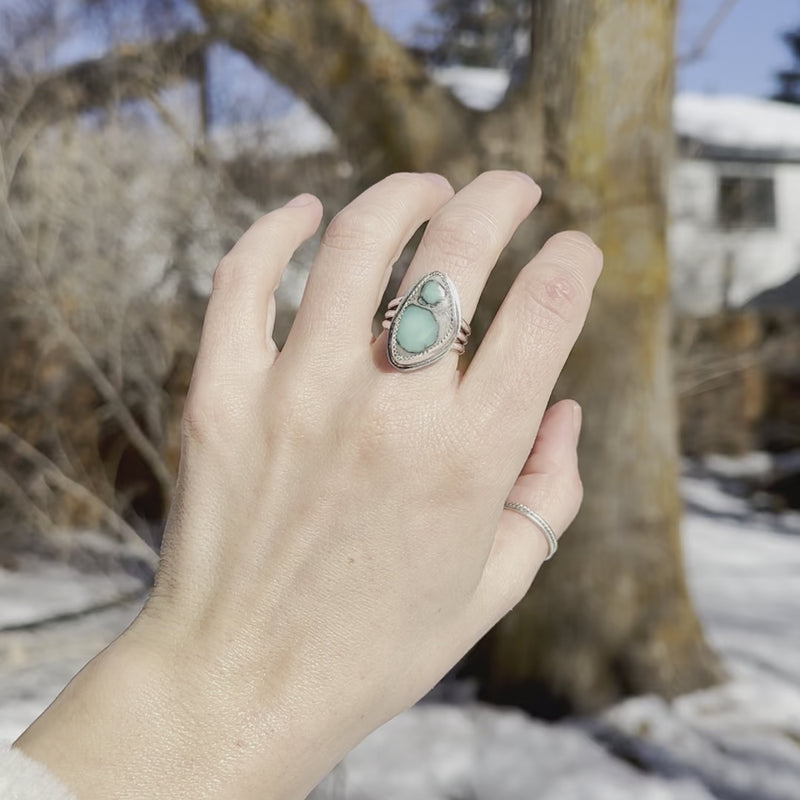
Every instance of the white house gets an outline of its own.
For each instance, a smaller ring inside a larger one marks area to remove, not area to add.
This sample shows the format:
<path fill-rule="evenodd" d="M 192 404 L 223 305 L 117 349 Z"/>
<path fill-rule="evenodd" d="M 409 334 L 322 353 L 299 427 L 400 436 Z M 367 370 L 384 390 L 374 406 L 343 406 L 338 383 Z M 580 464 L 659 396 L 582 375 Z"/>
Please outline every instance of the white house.
<path fill-rule="evenodd" d="M 678 309 L 691 314 L 711 314 L 725 307 L 740 307 L 764 291 L 788 282 L 800 272 L 800 107 L 749 97 L 717 95 L 681 94 L 674 101 L 674 123 L 678 141 L 678 154 L 670 181 L 670 214 L 669 238 L 673 271 L 673 299 Z"/>

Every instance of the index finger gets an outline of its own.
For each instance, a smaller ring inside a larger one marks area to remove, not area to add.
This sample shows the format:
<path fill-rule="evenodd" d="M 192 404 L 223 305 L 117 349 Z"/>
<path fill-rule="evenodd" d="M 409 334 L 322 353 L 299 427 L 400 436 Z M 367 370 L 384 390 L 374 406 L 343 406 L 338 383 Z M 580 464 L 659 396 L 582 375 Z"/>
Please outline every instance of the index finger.
<path fill-rule="evenodd" d="M 537 431 L 556 381 L 583 326 L 589 307 L 593 288 L 602 268 L 602 253 L 589 237 L 580 232 L 564 232 L 551 237 L 536 256 L 520 271 L 502 304 L 460 383 L 458 394 L 464 409 L 486 429 L 514 437 L 505 441 L 520 441 L 520 456 L 523 460 Z"/>

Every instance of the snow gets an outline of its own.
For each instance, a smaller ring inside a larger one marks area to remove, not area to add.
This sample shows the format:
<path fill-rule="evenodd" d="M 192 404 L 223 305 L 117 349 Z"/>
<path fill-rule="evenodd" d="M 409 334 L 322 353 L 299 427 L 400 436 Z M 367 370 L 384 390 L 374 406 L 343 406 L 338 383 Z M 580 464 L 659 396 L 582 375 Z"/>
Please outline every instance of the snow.
<path fill-rule="evenodd" d="M 479 704 L 462 707 L 423 704 L 395 718 L 370 736 L 348 756 L 336 779 L 346 790 L 347 800 L 388 800 L 464 798 L 485 798 L 493 800 L 520 800 L 534 797 L 538 800 L 616 800 L 625 796 L 646 800 L 668 800 L 679 797 L 689 800 L 707 800 L 711 797 L 697 781 L 680 779 L 676 781 L 645 775 L 623 761 L 611 758 L 605 749 L 575 727 L 534 722 L 520 711 L 498 710 Z"/>
<path fill-rule="evenodd" d="M 142 601 L 135 601 L 54 625 L 49 625 L 34 630 L 0 631 L 0 748 L 14 740 L 55 698 L 68 682 L 88 661 L 121 633 L 134 620 Z M 24 594 L 35 608 L 38 596 L 31 591 Z M 74 574 L 72 582 L 74 588 L 85 576 Z M 41 609 L 49 618 L 49 610 L 46 606 Z"/>
<path fill-rule="evenodd" d="M 508 88 L 510 76 L 508 71 L 500 69 L 454 66 L 437 68 L 431 72 L 435 82 L 450 89 L 453 93 L 463 104 L 472 109 L 485 111 L 493 109 L 501 102 Z"/>
<path fill-rule="evenodd" d="M 604 738 L 624 737 L 623 751 L 651 769 L 664 774 L 694 775 L 718 797 L 760 800 L 795 800 L 800 796 L 800 600 L 800 514 L 775 515 L 751 511 L 744 499 L 726 495 L 712 479 L 684 477 L 681 488 L 688 508 L 683 528 L 688 580 L 710 643 L 723 657 L 731 679 L 724 684 L 680 697 L 670 705 L 654 697 L 634 698 L 607 711 L 597 722 Z M 742 459 L 739 474 L 753 470 L 754 456 Z M 731 458 L 719 463 L 735 473 Z"/>
<path fill-rule="evenodd" d="M 704 465 L 710 472 L 730 478 L 746 478 L 751 477 L 755 478 L 764 475 L 772 470 L 775 458 L 769 453 L 761 451 L 756 451 L 743 456 L 736 457 L 720 454 L 710 454 L 704 458 Z"/>
<path fill-rule="evenodd" d="M 779 515 L 749 511 L 745 499 L 723 496 L 727 503 L 715 498 L 705 479 L 684 479 L 684 492 L 704 514 L 689 513 L 683 525 L 688 578 L 705 623 L 709 640 L 725 655 L 734 676 L 747 680 L 756 679 L 769 689 L 800 688 L 800 527 L 800 514 L 790 513 Z M 791 708 L 796 732 L 800 737 L 800 692 L 786 696 L 787 709 Z M 714 503 L 704 502 L 701 493 L 709 494 Z"/>
<path fill-rule="evenodd" d="M 711 645 L 721 654 L 730 678 L 726 683 L 668 701 L 650 696 L 632 698 L 593 717 L 549 723 L 528 718 L 524 713 L 468 701 L 455 705 L 428 699 L 392 720 L 365 739 L 323 783 L 313 797 L 343 800 L 455 800 L 628 800 L 796 800 L 800 795 L 800 558 L 800 513 L 777 515 L 752 510 L 744 499 L 723 490 L 732 478 L 752 476 L 774 459 L 756 454 L 740 460 L 708 459 L 702 464 L 686 463 L 682 486 L 686 510 L 683 531 L 688 583 Z M 133 620 L 140 604 L 132 602 L 36 630 L 0 631 L 0 743 L 13 740 L 52 699 L 76 670 Z M 49 615 L 56 609 L 82 606 L 131 589 L 121 575 L 103 579 L 41 564 L 24 577 L 0 573 L 0 624 Z"/>
<path fill-rule="evenodd" d="M 63 564 L 34 562 L 27 569 L 11 572 L 0 568 L 0 631 L 53 617 L 78 614 L 89 608 L 107 604 L 121 597 L 142 589 L 141 581 L 126 574 L 104 575 L 81 573 Z"/>
<path fill-rule="evenodd" d="M 681 93 L 676 96 L 673 104 L 674 126 L 677 133 L 714 145 L 759 150 L 800 151 L 800 108 L 787 104 L 755 97 L 690 93 Z"/>

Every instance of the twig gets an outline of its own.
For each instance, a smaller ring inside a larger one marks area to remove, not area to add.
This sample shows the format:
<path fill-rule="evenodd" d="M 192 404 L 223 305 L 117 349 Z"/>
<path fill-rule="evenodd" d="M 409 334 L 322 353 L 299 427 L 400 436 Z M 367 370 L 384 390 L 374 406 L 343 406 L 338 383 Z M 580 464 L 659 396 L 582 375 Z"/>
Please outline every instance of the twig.
<path fill-rule="evenodd" d="M 730 360 L 720 359 L 715 363 L 722 364 L 709 374 L 694 379 L 688 378 L 681 382 L 678 392 L 680 397 L 687 397 L 707 392 L 717 388 L 720 380 L 734 374 L 739 373 L 760 363 L 761 359 L 758 355 L 744 355 Z"/>
<path fill-rule="evenodd" d="M 41 471 L 43 475 L 62 491 L 85 503 L 98 512 L 100 516 L 119 537 L 123 541 L 134 546 L 144 561 L 154 569 L 158 563 L 158 557 L 146 544 L 132 527 L 112 508 L 94 493 L 64 473 L 62 469 L 43 453 L 20 436 L 4 423 L 0 421 L 0 440 L 5 440 L 17 455 Z"/>
<path fill-rule="evenodd" d="M 174 483 L 174 476 L 159 452 L 138 424 L 117 390 L 105 374 L 81 338 L 77 335 L 61 312 L 35 257 L 30 251 L 27 241 L 15 218 L 4 193 L 0 193 L 0 209 L 6 231 L 21 260 L 35 277 L 45 298 L 44 309 L 46 320 L 90 379 L 133 446 L 154 474 L 168 506 L 171 501 Z"/>
<path fill-rule="evenodd" d="M 257 217 L 261 212 L 255 203 L 237 186 L 224 162 L 204 142 L 193 142 L 180 123 L 165 104 L 153 93 L 147 96 L 162 121 L 175 136 L 193 159 L 204 169 L 216 177 L 224 188 L 246 203 L 249 217 Z M 212 206 L 216 204 L 212 195 L 206 194 L 207 199 Z"/>
<path fill-rule="evenodd" d="M 7 469 L 0 469 L 0 485 L 35 522 L 39 530 L 44 531 L 50 531 L 53 527 L 52 521 L 48 515 L 39 508 L 21 484 Z"/>
<path fill-rule="evenodd" d="M 723 0 L 717 9 L 700 32 L 692 45 L 686 53 L 676 58 L 677 66 L 683 66 L 701 59 L 714 36 L 724 21 L 736 5 L 739 0 Z"/>

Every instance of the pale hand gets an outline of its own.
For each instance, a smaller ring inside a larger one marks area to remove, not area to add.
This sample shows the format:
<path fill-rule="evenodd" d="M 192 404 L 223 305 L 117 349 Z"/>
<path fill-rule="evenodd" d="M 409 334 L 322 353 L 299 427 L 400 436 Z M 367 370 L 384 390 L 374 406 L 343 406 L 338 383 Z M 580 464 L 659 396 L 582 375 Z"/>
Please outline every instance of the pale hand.
<path fill-rule="evenodd" d="M 275 290 L 291 254 L 320 225 L 320 202 L 308 194 L 258 220 L 217 268 L 184 416 L 183 445 L 176 498 L 166 528 L 163 556 L 151 598 L 131 628 L 86 667 L 16 745 L 51 768 L 83 800 L 118 798 L 301 798 L 368 732 L 415 702 L 526 593 L 548 550 L 544 536 L 526 518 L 502 507 L 507 498 L 534 508 L 561 534 L 575 516 L 582 496 L 575 455 L 581 410 L 570 400 L 545 411 L 550 393 L 583 323 L 602 260 L 599 250 L 581 233 L 558 234 L 522 269 L 467 370 L 459 373 L 455 351 L 418 371 L 398 373 L 386 363 L 386 331 L 374 339 L 371 327 L 394 262 L 418 226 L 431 220 L 399 293 L 436 268 L 448 274 L 458 289 L 464 318 L 470 321 L 485 282 L 501 251 L 541 197 L 537 185 L 519 172 L 485 172 L 456 195 L 438 175 L 395 174 L 366 191 L 335 218 L 325 234 L 286 345 L 280 353 L 272 341 Z"/>

